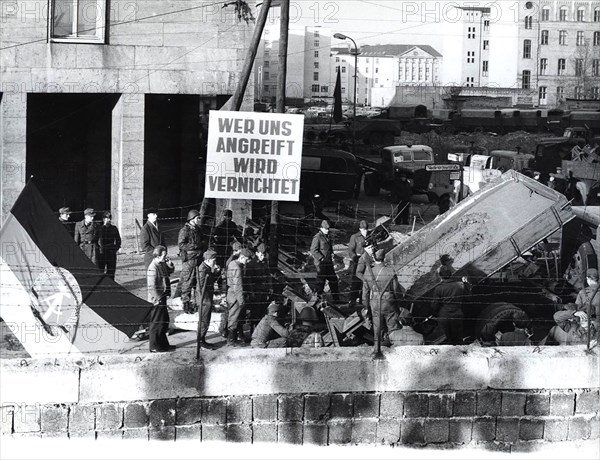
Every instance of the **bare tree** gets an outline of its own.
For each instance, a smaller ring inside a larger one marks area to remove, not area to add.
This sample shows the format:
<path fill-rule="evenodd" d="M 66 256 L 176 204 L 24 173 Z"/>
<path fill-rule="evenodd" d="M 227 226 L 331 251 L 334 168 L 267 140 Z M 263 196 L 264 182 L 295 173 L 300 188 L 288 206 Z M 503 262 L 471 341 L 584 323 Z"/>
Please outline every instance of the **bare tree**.
<path fill-rule="evenodd" d="M 573 70 L 571 75 L 564 77 L 561 82 L 565 88 L 566 94 L 576 99 L 599 99 L 598 93 L 600 85 L 600 46 L 593 46 L 590 40 L 586 40 L 583 45 L 578 45 L 570 58 L 570 63 L 569 67 Z"/>

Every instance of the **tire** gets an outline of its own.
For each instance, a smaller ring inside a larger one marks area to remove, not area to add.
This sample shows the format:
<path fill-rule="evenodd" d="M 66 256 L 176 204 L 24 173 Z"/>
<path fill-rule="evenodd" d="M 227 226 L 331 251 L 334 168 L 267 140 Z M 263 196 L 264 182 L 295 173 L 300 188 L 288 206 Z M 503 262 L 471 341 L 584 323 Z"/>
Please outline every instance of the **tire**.
<path fill-rule="evenodd" d="M 486 307 L 479 315 L 476 321 L 474 330 L 475 336 L 485 342 L 495 342 L 495 333 L 499 331 L 505 332 L 512 329 L 511 324 L 512 315 L 516 312 L 523 312 L 522 309 L 511 304 L 503 302 L 494 303 Z"/>
<path fill-rule="evenodd" d="M 378 173 L 366 173 L 364 176 L 364 191 L 367 196 L 377 196 L 380 190 L 379 177 Z"/>

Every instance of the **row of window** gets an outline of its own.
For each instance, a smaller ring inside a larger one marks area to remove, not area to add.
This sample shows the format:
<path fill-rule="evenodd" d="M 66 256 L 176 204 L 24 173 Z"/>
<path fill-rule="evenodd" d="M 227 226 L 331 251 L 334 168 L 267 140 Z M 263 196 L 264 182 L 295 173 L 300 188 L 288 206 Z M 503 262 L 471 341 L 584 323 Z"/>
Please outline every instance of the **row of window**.
<path fill-rule="evenodd" d="M 573 89 L 573 95 L 575 99 L 591 99 L 600 100 L 600 87 L 593 87 L 588 90 L 588 94 L 586 94 L 585 87 L 578 86 Z M 539 99 L 540 105 L 546 105 L 547 101 L 548 93 L 548 88 L 545 86 L 540 86 L 538 92 Z M 556 99 L 559 101 L 564 100 L 565 96 L 565 88 L 561 86 L 556 88 Z"/>
<path fill-rule="evenodd" d="M 575 75 L 579 76 L 584 75 L 587 73 L 591 73 L 591 76 L 600 76 L 600 59 L 592 59 L 589 63 L 589 69 L 586 68 L 586 64 L 588 64 L 585 59 L 581 58 L 574 59 L 575 65 Z M 557 74 L 560 75 L 564 75 L 566 72 L 566 66 L 567 62 L 566 59 L 558 59 Z M 543 57 L 540 61 L 540 75 L 546 75 L 548 70 L 548 59 Z M 589 72 L 585 71 L 589 70 Z"/>
<path fill-rule="evenodd" d="M 548 45 L 550 36 L 548 30 L 542 30 L 540 34 L 540 45 Z M 578 46 L 582 46 L 586 44 L 585 39 L 585 31 L 577 31 L 576 38 L 576 43 Z M 568 32 L 565 30 L 559 30 L 559 45 L 567 45 L 567 40 Z M 595 31 L 593 34 L 593 38 L 592 42 L 594 46 L 600 46 L 600 31 Z"/>
<path fill-rule="evenodd" d="M 575 13 L 575 20 L 578 22 L 582 22 L 586 21 L 585 14 L 586 16 L 586 8 L 582 6 L 579 6 Z M 558 21 L 568 21 L 568 7 L 564 6 L 561 6 L 558 11 Z M 541 21 L 550 21 L 550 6 L 544 6 L 541 10 Z M 600 7 L 595 7 L 593 11 L 593 22 L 600 22 Z M 527 28 L 527 20 L 532 17 L 527 15 L 525 19 L 526 23 Z"/>
<path fill-rule="evenodd" d="M 319 92 L 324 93 L 328 93 L 329 91 L 329 87 L 325 85 L 323 86 L 321 86 L 317 84 L 313 84 L 311 87 L 311 91 L 314 93 L 318 93 Z M 342 92 L 344 92 L 345 88 L 342 88 Z"/>

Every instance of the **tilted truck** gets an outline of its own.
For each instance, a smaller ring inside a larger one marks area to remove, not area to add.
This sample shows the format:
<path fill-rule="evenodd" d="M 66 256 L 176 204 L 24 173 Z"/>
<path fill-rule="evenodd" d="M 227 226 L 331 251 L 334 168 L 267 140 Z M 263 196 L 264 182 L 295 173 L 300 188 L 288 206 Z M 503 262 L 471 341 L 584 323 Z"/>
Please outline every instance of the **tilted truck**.
<path fill-rule="evenodd" d="M 518 309 L 525 311 L 535 326 L 532 339 L 535 343 L 543 338 L 552 325 L 552 317 L 558 304 L 566 302 L 574 292 L 564 287 L 563 275 L 568 263 L 560 260 L 560 251 L 554 250 L 560 243 L 561 229 L 575 216 L 565 196 L 520 173 L 509 170 L 418 231 L 386 254 L 386 262 L 392 264 L 405 293 L 405 306 L 411 306 L 416 319 L 422 321 L 432 315 L 431 305 L 435 286 L 441 282 L 438 272 L 441 254 L 447 254 L 454 259 L 455 276 L 459 279 L 466 275 L 473 288 L 463 307 L 465 318 L 465 334 L 472 340 L 479 337 L 485 325 L 498 325 Z M 522 256 L 544 240 L 548 252 L 544 254 L 552 259 L 532 266 Z M 523 261 L 530 270 L 529 276 L 519 277 L 515 262 Z"/>

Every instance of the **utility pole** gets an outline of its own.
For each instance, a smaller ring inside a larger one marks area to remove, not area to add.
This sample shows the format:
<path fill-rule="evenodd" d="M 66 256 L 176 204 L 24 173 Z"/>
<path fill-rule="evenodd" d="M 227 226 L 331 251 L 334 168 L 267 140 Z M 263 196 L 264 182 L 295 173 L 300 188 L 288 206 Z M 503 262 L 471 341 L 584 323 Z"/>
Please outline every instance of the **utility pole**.
<path fill-rule="evenodd" d="M 285 113 L 286 89 L 287 63 L 288 42 L 289 28 L 289 10 L 290 4 L 289 0 L 280 0 L 280 31 L 278 57 L 279 66 L 278 71 L 276 101 L 276 109 L 277 113 Z M 271 200 L 271 210 L 269 248 L 269 265 L 272 269 L 276 269 L 278 264 L 278 231 L 279 209 L 278 200 Z"/>

